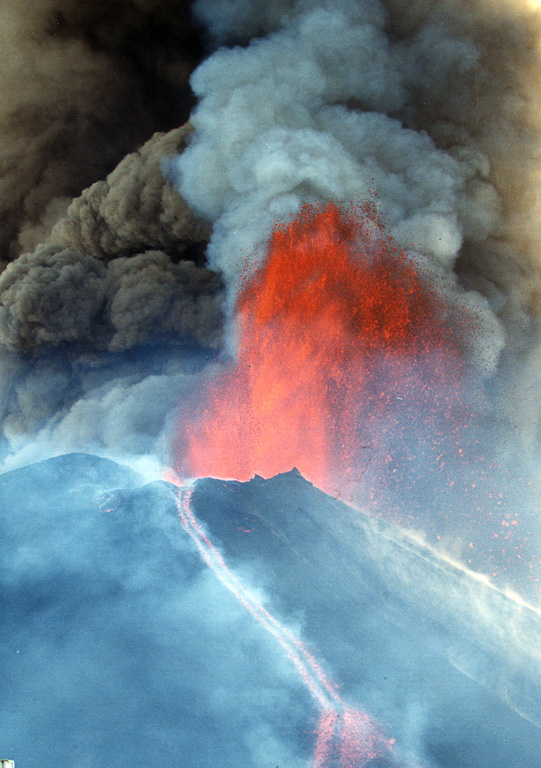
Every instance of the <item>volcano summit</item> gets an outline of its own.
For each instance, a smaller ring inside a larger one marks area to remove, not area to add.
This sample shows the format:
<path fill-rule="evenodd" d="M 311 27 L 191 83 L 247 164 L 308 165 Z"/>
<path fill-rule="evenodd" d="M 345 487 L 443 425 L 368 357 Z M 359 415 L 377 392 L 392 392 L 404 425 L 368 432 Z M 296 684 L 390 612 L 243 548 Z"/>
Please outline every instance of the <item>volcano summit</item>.
<path fill-rule="evenodd" d="M 243 595 L 285 634 L 292 649 L 304 648 L 312 671 L 318 667 L 343 710 L 339 714 L 355 734 L 370 732 L 372 742 L 351 740 L 349 757 L 339 753 L 332 727 L 330 746 L 313 730 L 322 725 L 317 703 L 301 679 L 289 653 L 208 566 L 178 518 L 179 488 L 162 481 L 147 484 L 128 468 L 93 456 L 72 454 L 7 473 L 0 478 L 1 538 L 7 545 L 0 569 L 4 623 L 1 648 L 5 694 L 0 716 L 3 749 L 28 768 L 42 768 L 44 754 L 60 768 L 87 765 L 127 767 L 139 760 L 154 768 L 165 765 L 206 766 L 307 766 L 317 745 L 315 765 L 397 765 L 443 768 L 537 768 L 541 744 L 541 667 L 538 644 L 541 626 L 539 613 L 439 555 L 394 526 L 368 516 L 319 491 L 294 471 L 266 480 L 257 477 L 247 483 L 200 479 L 189 489 L 192 518 Z"/>

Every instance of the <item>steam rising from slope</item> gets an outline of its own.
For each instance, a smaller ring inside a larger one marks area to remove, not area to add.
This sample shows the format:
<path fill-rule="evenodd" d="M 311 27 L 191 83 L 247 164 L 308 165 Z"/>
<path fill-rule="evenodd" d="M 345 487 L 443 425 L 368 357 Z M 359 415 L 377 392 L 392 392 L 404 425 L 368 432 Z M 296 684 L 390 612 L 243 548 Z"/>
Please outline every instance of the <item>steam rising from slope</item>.
<path fill-rule="evenodd" d="M 174 498 L 156 483 L 137 490 L 141 479 L 118 466 L 92 456 L 62 456 L 3 476 L 0 493 L 4 514 L 0 522 L 2 539 L 9 547 L 0 567 L 0 604 L 10 624 L 2 639 L 3 675 L 12 692 L 10 706 L 0 706 L 2 747 L 17 763 L 40 768 L 44 756 L 63 768 L 111 762 L 120 768 L 129 768 L 141 761 L 152 767 L 177 764 L 179 752 L 186 754 L 182 764 L 191 768 L 214 763 L 229 768 L 262 766 L 270 756 L 281 765 L 305 768 L 307 745 L 302 733 L 311 704 L 298 685 L 295 673 L 266 634 L 203 566 L 189 541 L 185 539 L 175 513 Z"/>

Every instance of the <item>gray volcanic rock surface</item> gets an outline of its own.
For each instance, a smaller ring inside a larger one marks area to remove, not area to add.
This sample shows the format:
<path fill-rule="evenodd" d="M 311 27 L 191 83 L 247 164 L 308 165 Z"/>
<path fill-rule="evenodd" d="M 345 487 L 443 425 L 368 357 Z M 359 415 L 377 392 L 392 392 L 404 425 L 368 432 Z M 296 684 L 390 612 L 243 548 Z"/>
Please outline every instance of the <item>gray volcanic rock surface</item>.
<path fill-rule="evenodd" d="M 541 750 L 541 614 L 492 587 L 476 575 L 448 561 L 392 525 L 366 515 L 321 492 L 294 471 L 268 480 L 256 478 L 247 484 L 206 479 L 196 482 L 192 504 L 197 516 L 208 525 L 212 540 L 218 540 L 228 562 L 241 568 L 248 560 L 283 616 L 301 615 L 304 634 L 331 667 L 344 693 L 387 724 L 400 745 L 406 746 L 414 738 L 425 745 L 424 754 L 433 764 L 455 768 L 539 765 Z"/>
<path fill-rule="evenodd" d="M 26 768 L 55 764 L 59 768 L 128 768 L 134 765 L 239 768 L 299 768 L 310 765 L 317 714 L 313 701 L 276 641 L 252 618 L 207 567 L 178 519 L 176 487 L 162 481 L 149 484 L 126 467 L 92 456 L 69 454 L 0 476 L 0 602 L 2 607 L 0 751 Z M 366 516 L 315 489 L 294 471 L 267 481 L 257 478 L 247 484 L 200 479 L 192 488 L 192 508 L 231 568 L 281 622 L 299 634 L 340 688 L 340 695 L 353 706 L 369 711 L 396 738 L 398 751 L 408 765 L 430 765 L 442 768 L 539 768 L 541 671 L 539 653 L 540 615 L 443 559 L 396 528 Z"/>

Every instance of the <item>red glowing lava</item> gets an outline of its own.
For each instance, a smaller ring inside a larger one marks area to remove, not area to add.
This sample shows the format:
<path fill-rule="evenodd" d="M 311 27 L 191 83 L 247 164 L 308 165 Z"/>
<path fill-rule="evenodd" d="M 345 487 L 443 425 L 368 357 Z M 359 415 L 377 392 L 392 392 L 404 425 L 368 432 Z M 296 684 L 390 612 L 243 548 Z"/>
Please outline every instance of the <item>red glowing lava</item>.
<path fill-rule="evenodd" d="M 320 717 L 316 732 L 317 738 L 313 764 L 313 768 L 330 768 L 334 766 L 338 768 L 361 768 L 371 761 L 378 758 L 386 758 L 385 764 L 391 766 L 390 759 L 393 741 L 383 739 L 376 724 L 365 712 L 346 707 L 342 712 L 331 710 L 324 711 Z M 393 760 L 392 765 L 397 765 Z"/>
<path fill-rule="evenodd" d="M 460 373 L 459 336 L 444 322 L 441 296 L 419 273 L 413 262 L 388 239 L 370 204 L 348 209 L 331 202 L 321 207 L 306 205 L 292 222 L 274 227 L 262 268 L 247 277 L 236 305 L 238 324 L 238 358 L 219 376 L 210 382 L 194 414 L 183 419 L 178 444 L 178 469 L 181 476 L 208 476 L 249 480 L 255 473 L 267 478 L 294 468 L 325 491 L 356 499 L 352 488 L 368 462 L 379 463 L 379 474 L 392 476 L 393 445 L 415 428 L 422 412 L 423 426 L 430 429 L 434 446 L 449 430 L 449 421 L 456 418 L 456 399 L 448 394 L 456 388 Z M 402 440 L 402 463 L 407 462 L 407 440 Z"/>

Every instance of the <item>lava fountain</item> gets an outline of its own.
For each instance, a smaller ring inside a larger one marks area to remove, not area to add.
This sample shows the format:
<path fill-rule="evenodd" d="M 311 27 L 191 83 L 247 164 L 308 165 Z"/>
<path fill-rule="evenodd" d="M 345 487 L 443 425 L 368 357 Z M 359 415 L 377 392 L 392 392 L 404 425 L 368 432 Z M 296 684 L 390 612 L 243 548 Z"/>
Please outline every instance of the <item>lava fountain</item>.
<path fill-rule="evenodd" d="M 482 333 L 482 323 L 460 294 L 429 274 L 418 258 L 402 251 L 388 236 L 371 203 L 347 207 L 330 202 L 323 205 L 305 205 L 290 222 L 275 224 L 260 268 L 246 268 L 235 307 L 238 354 L 186 404 L 180 420 L 173 464 L 180 477 L 212 477 L 245 481 L 257 474 L 267 478 L 296 467 L 302 475 L 324 491 L 389 520 L 421 530 L 433 544 L 444 535 L 463 551 L 466 564 L 531 597 L 538 595 L 538 557 L 531 546 L 534 538 L 522 522 L 516 508 L 517 493 L 529 493 L 523 480 L 515 481 L 500 467 L 483 432 L 486 406 L 481 382 L 468 363 L 468 340 Z"/>
<path fill-rule="evenodd" d="M 256 473 L 267 478 L 295 467 L 308 479 L 330 494 L 339 493 L 350 501 L 359 501 L 358 477 L 369 461 L 378 466 L 379 480 L 396 474 L 398 464 L 407 465 L 414 457 L 406 455 L 412 439 L 402 439 L 409 429 L 430 433 L 433 452 L 437 453 L 442 441 L 459 428 L 463 415 L 457 391 L 461 386 L 462 361 L 460 332 L 445 321 L 441 294 L 421 277 L 414 263 L 386 235 L 372 204 L 347 209 L 331 202 L 323 206 L 305 205 L 292 222 L 274 227 L 262 268 L 246 275 L 235 309 L 238 320 L 238 357 L 207 388 L 191 415 L 183 417 L 178 444 L 178 468 L 180 476 L 210 476 L 227 479 L 248 480 Z"/>

